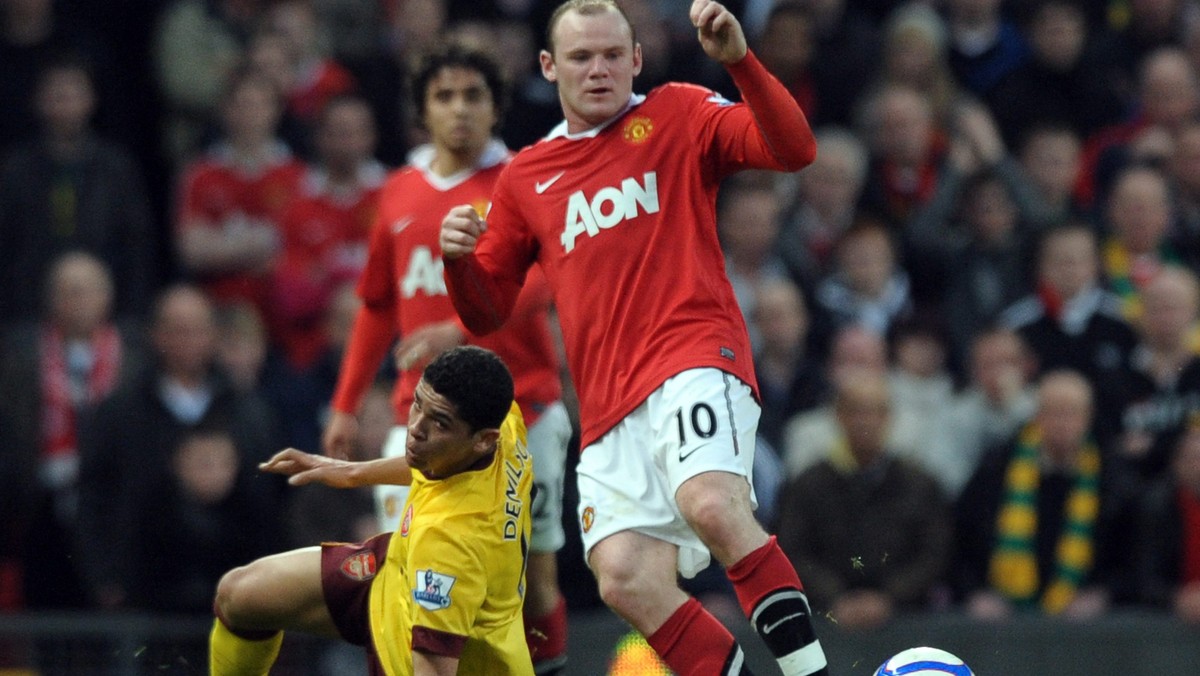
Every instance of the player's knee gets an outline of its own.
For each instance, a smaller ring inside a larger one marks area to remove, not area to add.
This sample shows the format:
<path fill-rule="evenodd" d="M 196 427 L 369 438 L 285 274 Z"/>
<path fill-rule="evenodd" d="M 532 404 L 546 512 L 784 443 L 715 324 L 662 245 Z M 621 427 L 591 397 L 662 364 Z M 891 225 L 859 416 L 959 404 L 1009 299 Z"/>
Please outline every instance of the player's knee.
<path fill-rule="evenodd" d="M 723 542 L 739 528 L 742 520 L 739 512 L 741 507 L 736 500 L 730 500 L 728 495 L 714 494 L 702 494 L 693 496 L 686 504 L 679 505 L 686 519 L 702 540 L 711 545 Z"/>
<path fill-rule="evenodd" d="M 252 574 L 245 565 L 226 572 L 220 579 L 217 585 L 214 601 L 214 612 L 228 627 L 238 627 L 247 610 L 248 600 L 253 593 L 251 578 Z"/>
<path fill-rule="evenodd" d="M 674 580 L 660 579 L 644 568 L 627 565 L 611 565 L 602 567 L 596 570 L 598 589 L 601 598 L 605 604 L 626 619 L 637 618 L 642 607 L 655 605 L 655 601 L 665 590 L 677 587 Z"/>

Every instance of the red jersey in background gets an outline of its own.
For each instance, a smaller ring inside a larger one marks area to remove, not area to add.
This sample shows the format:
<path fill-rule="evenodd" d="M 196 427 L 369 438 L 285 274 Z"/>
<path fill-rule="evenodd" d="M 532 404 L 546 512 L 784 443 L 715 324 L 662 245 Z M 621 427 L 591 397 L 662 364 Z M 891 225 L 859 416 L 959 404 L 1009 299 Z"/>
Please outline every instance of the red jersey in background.
<path fill-rule="evenodd" d="M 452 207 L 468 203 L 484 214 L 490 201 L 493 186 L 511 155 L 501 143 L 492 141 L 476 169 L 443 179 L 428 168 L 434 154 L 431 147 L 416 149 L 409 165 L 391 174 L 381 191 L 378 216 L 372 233 L 367 265 L 358 288 L 366 307 L 373 315 L 390 317 L 390 324 L 356 325 L 334 400 L 334 409 L 354 413 L 394 335 L 403 335 L 434 322 L 458 319 L 447 293 L 438 241 L 442 219 Z M 549 292 L 538 274 L 532 274 L 510 319 L 499 332 L 482 337 L 465 330 L 466 342 L 488 348 L 501 356 L 513 375 L 517 401 L 528 425 L 532 426 L 546 406 L 562 397 L 558 362 L 548 322 Z M 421 370 L 415 368 L 401 372 L 393 397 L 398 423 L 406 421 Z"/>
<path fill-rule="evenodd" d="M 305 368 L 319 356 L 327 341 L 322 324 L 330 298 L 340 284 L 357 281 L 366 263 L 370 230 L 376 216 L 379 192 L 387 175 L 385 166 L 372 160 L 360 166 L 353 188 L 338 189 L 331 185 L 327 173 L 319 168 L 310 168 L 301 181 L 299 193 L 280 217 L 282 248 L 273 274 L 268 306 L 268 317 L 273 338 L 294 365 Z"/>
<path fill-rule="evenodd" d="M 257 167 L 249 168 L 236 163 L 230 148 L 223 144 L 189 166 L 183 178 L 178 221 L 180 228 L 194 227 L 237 228 L 252 223 L 269 223 L 278 231 L 280 217 L 297 193 L 300 181 L 305 169 L 303 163 L 293 157 L 285 145 L 278 143 L 273 148 L 269 160 Z M 264 308 L 267 286 L 265 271 L 231 271 L 224 274 L 205 275 L 200 281 L 205 290 L 219 302 L 246 300 Z M 196 222 L 205 222 L 204 226 L 195 226 Z"/>

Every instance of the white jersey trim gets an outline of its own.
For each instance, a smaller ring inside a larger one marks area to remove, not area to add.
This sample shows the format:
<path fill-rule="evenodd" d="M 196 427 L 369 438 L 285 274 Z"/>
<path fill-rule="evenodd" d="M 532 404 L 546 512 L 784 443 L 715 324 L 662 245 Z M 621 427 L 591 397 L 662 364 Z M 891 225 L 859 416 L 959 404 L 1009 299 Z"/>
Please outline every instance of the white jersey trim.
<path fill-rule="evenodd" d="M 507 160 L 511 154 L 502 141 L 493 138 L 488 142 L 477 163 L 474 167 L 460 171 L 450 176 L 440 176 L 433 172 L 431 167 L 436 151 L 432 144 L 424 144 L 413 149 L 409 154 L 407 160 L 409 165 L 421 172 L 431 186 L 440 191 L 445 192 L 463 183 L 479 171 L 491 168 Z"/>
<path fill-rule="evenodd" d="M 567 131 L 567 121 L 564 120 L 554 127 L 543 140 L 546 141 L 561 137 L 570 140 L 593 138 L 633 108 L 642 103 L 646 97 L 639 94 L 631 94 L 630 100 L 620 112 L 608 120 L 593 128 L 572 134 Z"/>

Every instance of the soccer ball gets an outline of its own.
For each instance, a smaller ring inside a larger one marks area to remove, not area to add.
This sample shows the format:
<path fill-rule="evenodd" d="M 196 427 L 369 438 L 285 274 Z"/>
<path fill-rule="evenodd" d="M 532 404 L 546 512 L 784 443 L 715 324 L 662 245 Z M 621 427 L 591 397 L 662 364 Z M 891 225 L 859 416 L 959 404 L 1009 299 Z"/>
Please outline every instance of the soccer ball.
<path fill-rule="evenodd" d="M 917 647 L 905 650 L 888 659 L 875 672 L 873 676 L 975 676 L 961 659 L 946 651 L 929 647 Z"/>

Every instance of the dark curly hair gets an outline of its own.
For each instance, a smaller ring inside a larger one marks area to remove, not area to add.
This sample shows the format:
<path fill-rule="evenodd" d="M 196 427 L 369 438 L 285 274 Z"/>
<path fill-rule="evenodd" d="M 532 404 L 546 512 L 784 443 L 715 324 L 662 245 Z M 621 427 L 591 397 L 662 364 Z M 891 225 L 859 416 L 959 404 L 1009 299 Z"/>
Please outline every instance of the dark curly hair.
<path fill-rule="evenodd" d="M 508 85 L 496 60 L 486 52 L 455 42 L 448 42 L 432 49 L 423 55 L 415 62 L 409 80 L 408 87 L 414 111 L 416 111 L 418 120 L 424 123 L 427 90 L 430 82 L 445 68 L 461 68 L 477 72 L 483 77 L 493 102 L 498 126 L 506 109 L 508 100 Z"/>
<path fill-rule="evenodd" d="M 475 346 L 459 346 L 442 353 L 427 366 L 423 374 L 423 379 L 435 392 L 444 397 L 456 408 L 459 417 L 467 423 L 473 432 L 483 429 L 493 429 L 499 427 L 509 412 L 514 396 L 514 386 L 511 374 L 501 359 L 494 352 Z"/>

